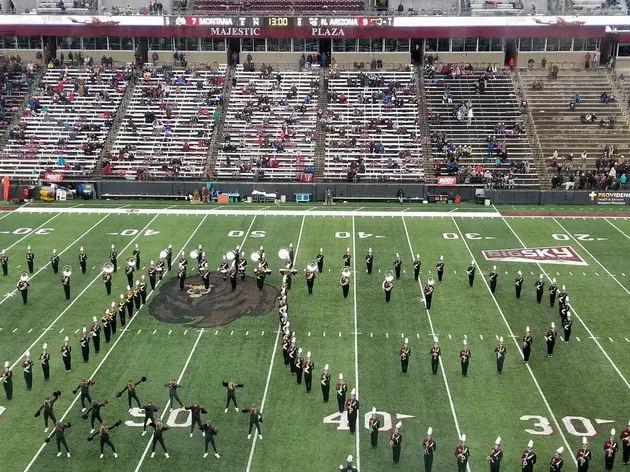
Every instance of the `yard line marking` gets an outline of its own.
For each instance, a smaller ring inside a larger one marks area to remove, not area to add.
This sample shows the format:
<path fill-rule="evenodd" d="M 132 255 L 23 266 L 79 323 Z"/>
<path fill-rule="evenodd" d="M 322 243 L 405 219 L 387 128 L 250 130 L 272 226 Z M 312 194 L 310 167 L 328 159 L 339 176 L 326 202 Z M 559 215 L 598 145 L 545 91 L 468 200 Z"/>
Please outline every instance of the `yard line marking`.
<path fill-rule="evenodd" d="M 31 328 L 32 329 L 28 329 L 30 330 L 26 333 L 29 334 L 34 330 Z"/>
<path fill-rule="evenodd" d="M 440 358 L 439 362 L 441 366 L 441 371 L 450 407 L 458 438 L 461 438 L 461 431 L 455 408 L 443 363 L 441 357 Z M 430 335 L 434 337 L 437 336 L 434 329 L 430 312 L 426 307 L 426 302 L 422 282 L 419 276 L 418 280 L 418 284 L 425 307 L 427 317 L 431 331 Z M 401 216 L 402 221 L 405 231 L 411 255 L 412 253 L 412 258 L 415 253 L 412 246 L 407 226 L 405 221 L 405 217 Z M 470 464 L 468 462 L 466 468 L 468 472 L 471 472 Z M 459 237 L 463 237 L 461 233 Z"/>
<path fill-rule="evenodd" d="M 260 404 L 260 412 L 262 415 L 263 412 L 269 388 L 275 358 L 279 341 L 280 329 L 278 329 L 276 335 L 270 361 L 269 368 L 262 400 Z M 259 435 L 255 434 L 253 440 L 246 468 L 246 472 L 250 472 L 258 436 Z M 295 251 L 294 264 L 297 260 L 297 256 L 299 251 L 306 215 L 303 215 Z M 250 227 L 248 231 L 251 230 L 251 224 Z M 280 327 L 279 323 L 277 327 Z"/>
<path fill-rule="evenodd" d="M 358 352 L 358 327 L 357 304 L 357 277 L 353 277 L 353 297 L 354 319 L 354 348 L 355 378 L 356 398 L 358 401 L 360 392 L 359 385 L 359 375 Z M 356 459 L 356 466 L 360 471 L 360 435 L 355 435 Z M 353 238 L 352 243 L 353 254 L 356 254 L 356 237 L 355 218 L 353 215 L 352 220 L 352 230 Z M 356 262 L 356 258 L 353 258 L 353 269 L 356 274 L 357 271 Z"/>
<path fill-rule="evenodd" d="M 4 249 L 7 251 L 18 244 L 25 239 L 30 236 L 31 236 L 36 233 L 36 231 L 43 228 L 50 222 L 56 218 L 60 215 L 61 215 L 61 212 L 57 212 L 53 217 L 49 219 L 41 225 L 34 229 L 33 231 L 29 232 L 22 237 L 17 241 Z"/>
<path fill-rule="evenodd" d="M 570 446 L 558 421 L 549 404 L 547 399 L 542 390 L 529 364 L 524 364 L 529 373 L 552 419 L 556 425 L 556 430 L 560 433 L 565 445 L 565 450 L 571 450 Z M 504 323 L 507 328 L 509 333 L 512 338 L 517 350 L 523 359 L 523 357 L 520 342 L 518 341 L 501 308 L 497 300 L 491 290 L 487 280 L 484 276 L 482 279 Z M 474 255 L 469 246 L 467 241 L 464 237 L 454 217 L 452 220 L 458 232 L 459 236 L 467 249 L 471 258 L 475 260 Z M 572 454 L 571 456 L 575 464 L 577 465 L 577 460 Z M 506 222 L 507 226 L 511 229 L 510 225 Z"/>
<path fill-rule="evenodd" d="M 553 219 L 569 236 L 571 238 L 588 254 L 591 259 L 595 261 L 608 275 L 612 277 L 623 290 L 630 296 L 630 292 L 614 275 L 589 252 L 579 240 L 574 237 L 574 235 L 568 232 L 557 219 L 553 218 Z"/>
<path fill-rule="evenodd" d="M 580 342 L 580 338 L 576 336 L 576 340 L 579 342 Z"/>
<path fill-rule="evenodd" d="M 245 336 L 248 336 L 249 331 L 246 331 Z"/>
<path fill-rule="evenodd" d="M 172 330 L 169 330 L 168 334 L 169 336 L 172 332 Z"/>
<path fill-rule="evenodd" d="M 575 309 L 571 303 L 570 307 L 573 313 L 593 340 L 594 340 L 601 351 L 613 367 L 627 387 L 630 389 L 630 384 L 614 362 L 594 335 L 590 329 L 582 319 L 578 313 Z M 522 247 L 526 247 L 524 243 L 513 229 L 509 223 L 503 218 L 504 222 L 522 246 Z M 542 273 L 550 280 L 552 279 L 549 276 L 545 271 L 540 264 L 537 264 Z"/>
<path fill-rule="evenodd" d="M 630 236 L 623 231 L 609 220 L 608 218 L 604 218 L 605 221 L 607 222 L 612 226 L 626 238 L 630 240 Z"/>
<path fill-rule="evenodd" d="M 152 334 L 155 335 L 157 332 L 157 330 L 154 330 Z"/>
<path fill-rule="evenodd" d="M 178 379 L 177 378 L 177 383 L 180 384 L 185 373 L 189 365 L 193 355 L 196 349 L 203 334 L 204 329 L 202 328 L 191 350 L 183 368 Z M 145 449 L 140 460 L 135 468 L 135 472 L 139 471 L 142 465 L 151 446 L 153 435 L 152 433 L 148 441 Z M 169 411 L 170 399 L 166 404 L 160 417 L 161 422 L 165 416 Z"/>
<path fill-rule="evenodd" d="M 71 308 L 81 297 L 96 281 L 101 279 L 101 273 L 99 273 L 79 294 L 78 296 L 74 297 L 68 305 L 50 324 L 47 329 L 51 329 Z M 157 217 L 159 215 L 155 215 L 149 222 L 128 244 L 128 245 L 123 248 L 121 252 L 123 252 L 133 244 L 140 235 L 144 233 Z M 28 348 L 27 350 L 32 351 L 36 344 L 42 339 L 45 334 L 45 330 Z M 13 369 L 20 361 L 20 359 L 17 359 L 10 369 Z"/>
<path fill-rule="evenodd" d="M 81 239 L 84 237 L 110 215 L 107 215 L 101 219 L 84 233 L 80 236 L 67 247 L 57 254 L 60 256 L 70 249 L 73 246 Z M 49 266 L 50 262 L 49 260 L 45 265 L 38 269 L 33 275 L 29 277 L 29 281 Z M 0 304 L 4 303 L 8 297 L 0 300 Z M 13 294 L 17 292 L 17 288 L 9 293 Z M 21 266 L 20 264 L 15 268 L 20 268 Z"/>

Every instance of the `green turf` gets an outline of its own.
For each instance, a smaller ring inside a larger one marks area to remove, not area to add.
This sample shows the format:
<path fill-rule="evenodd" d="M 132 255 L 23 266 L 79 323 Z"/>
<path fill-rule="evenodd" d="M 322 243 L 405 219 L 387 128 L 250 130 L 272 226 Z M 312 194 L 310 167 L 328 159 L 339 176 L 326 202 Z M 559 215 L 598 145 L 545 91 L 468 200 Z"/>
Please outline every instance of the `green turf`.
<path fill-rule="evenodd" d="M 453 453 L 459 431 L 467 434 L 472 452 L 470 470 L 487 469 L 486 456 L 497 436 L 503 437 L 503 471 L 520 471 L 519 457 L 528 440 L 533 438 L 543 470 L 557 447 L 567 446 L 565 470 L 577 470 L 571 457 L 582 441 L 567 424 L 572 417 L 583 417 L 591 421 L 598 434 L 591 438 L 594 471 L 603 468 L 601 446 L 611 426 L 620 431 L 627 423 L 629 324 L 626 311 L 630 278 L 626 255 L 629 245 L 630 221 L 625 219 L 404 217 L 397 213 L 380 217 L 357 217 L 273 216 L 262 210 L 254 216 L 207 215 L 108 215 L 105 208 L 101 214 L 11 213 L 0 220 L 0 246 L 9 247 L 11 276 L 0 278 L 0 359 L 15 363 L 29 346 L 37 358 L 45 341 L 52 352 L 51 381 L 44 384 L 39 364 L 35 364 L 33 391 L 26 392 L 19 363 L 14 369 L 14 399 L 10 402 L 1 399 L 0 447 L 4 471 L 24 470 L 34 457 L 30 470 L 50 470 L 50 465 L 67 470 L 148 470 L 189 469 L 205 465 L 213 470 L 335 470 L 348 454 L 358 456 L 355 437 L 322 420 L 336 411 L 334 389 L 329 404 L 323 404 L 317 376 L 328 362 L 334 382 L 341 371 L 351 388 L 356 387 L 355 360 L 357 356 L 360 403 L 359 456 L 362 471 L 415 470 L 423 467 L 420 443 L 429 425 L 438 444 L 434 466 L 436 472 L 455 468 Z M 112 298 L 106 297 L 99 270 L 108 259 L 109 245 L 116 244 L 121 265 L 138 242 L 144 267 L 170 242 L 176 252 L 185 245 L 186 253 L 203 243 L 212 270 L 218 265 L 222 254 L 244 240 L 247 255 L 264 243 L 273 273 L 267 282 L 279 286 L 277 251 L 292 242 L 296 250 L 298 271 L 289 300 L 291 323 L 300 347 L 312 353 L 316 366 L 312 393 L 307 394 L 283 364 L 280 344 L 276 345 L 277 313 L 239 319 L 227 325 L 202 330 L 157 321 L 144 306 L 124 332 L 119 333 L 84 365 L 81 359 L 78 330 L 97 316 L 126 288 L 126 276 L 115 273 Z M 204 441 L 198 431 L 189 439 L 189 428 L 174 428 L 164 434 L 171 458 L 143 456 L 151 435 L 141 436 L 141 429 L 124 425 L 112 433 L 121 457 L 98 460 L 98 442 L 86 442 L 89 426 L 71 392 L 82 377 L 94 374 L 93 398 L 111 402 L 103 412 L 105 421 L 141 421 L 129 415 L 126 398 L 114 398 L 128 378 L 149 377 L 139 388 L 140 399 L 166 406 L 168 380 L 181 377 L 183 402 L 201 401 L 219 430 L 217 445 L 222 457 L 202 459 Z M 541 265 L 545 272 L 567 286 L 575 314 L 571 344 L 557 343 L 555 357 L 547 359 L 543 336 L 552 320 L 561 325 L 556 308 L 536 304 L 533 284 L 541 270 L 536 264 L 499 262 L 499 283 L 494 298 L 482 280 L 494 263 L 484 260 L 481 250 L 520 248 L 522 243 L 528 247 L 571 245 L 589 265 L 585 266 Z M 44 438 L 42 418 L 32 418 L 43 397 L 58 389 L 64 391 L 54 411 L 74 424 L 67 434 L 73 458 L 57 458 L 52 442 L 38 454 Z M 374 407 L 402 422 L 404 439 L 400 466 L 392 465 L 387 433 L 381 433 L 377 450 L 371 450 L 362 415 Z M 224 411 L 225 389 L 220 383 L 231 376 L 246 386 L 237 392 L 240 408 L 264 401 L 263 441 L 247 440 L 247 414 Z M 422 280 L 434 272 L 440 254 L 446 261 L 445 281 L 437 286 L 430 315 L 423 306 L 420 286 L 412 279 L 411 251 L 422 255 Z M 14 290 L 28 244 L 36 253 L 35 275 L 31 281 L 28 306 L 24 307 L 18 293 L 4 297 Z M 66 302 L 58 279 L 47 264 L 52 248 L 63 251 L 61 265 L 73 265 L 72 301 Z M 396 251 L 403 257 L 405 271 L 395 285 L 391 303 L 387 306 L 381 286 L 384 272 L 391 269 Z M 314 295 L 307 294 L 302 270 L 322 246 L 326 255 L 324 272 L 316 277 Z M 343 299 L 338 279 L 346 246 L 354 250 L 353 276 L 349 298 Z M 530 370 L 522 362 L 509 330 L 520 340 L 526 325 L 535 337 Z M 430 320 L 442 346 L 442 368 L 432 376 L 428 354 L 432 332 Z M 503 376 L 498 376 L 492 351 L 497 336 L 504 336 L 509 350 Z M 468 378 L 462 378 L 457 354 L 466 335 L 473 355 Z M 64 373 L 59 350 L 66 334 L 74 347 L 72 373 Z M 412 355 L 408 375 L 401 374 L 398 351 L 405 336 L 409 338 Z M 549 419 L 554 435 L 532 435 L 527 429 L 541 430 L 525 415 L 536 415 Z M 480 263 L 474 287 L 469 289 L 465 272 L 472 256 Z M 522 300 L 515 300 L 513 279 L 518 269 L 524 272 L 525 284 Z M 78 272 L 77 252 L 82 245 L 88 254 L 88 274 Z M 369 247 L 375 254 L 374 274 L 366 275 L 364 257 Z M 449 207 L 412 205 L 414 211 Z M 18 228 L 52 228 L 52 231 L 27 232 Z M 580 419 L 572 419 L 579 433 L 585 431 Z M 242 231 L 244 236 L 228 237 L 230 231 Z M 385 204 L 364 207 L 386 210 Z M 311 208 L 285 205 L 284 209 Z M 159 232 L 145 237 L 146 229 Z"/>

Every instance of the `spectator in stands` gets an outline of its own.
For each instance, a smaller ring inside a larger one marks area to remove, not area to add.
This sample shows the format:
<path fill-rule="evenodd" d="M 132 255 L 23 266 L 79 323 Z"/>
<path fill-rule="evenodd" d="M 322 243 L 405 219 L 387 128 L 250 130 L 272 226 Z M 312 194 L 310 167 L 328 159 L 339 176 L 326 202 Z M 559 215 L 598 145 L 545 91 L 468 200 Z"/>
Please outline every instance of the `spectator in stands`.
<path fill-rule="evenodd" d="M 585 56 L 585 69 L 589 69 L 591 60 L 591 56 L 590 53 L 587 53 Z"/>
<path fill-rule="evenodd" d="M 511 57 L 509 61 L 509 69 L 513 71 L 515 67 L 515 61 L 514 57 Z"/>
<path fill-rule="evenodd" d="M 473 117 L 473 111 L 472 107 L 470 107 L 467 112 L 467 126 L 471 126 Z"/>

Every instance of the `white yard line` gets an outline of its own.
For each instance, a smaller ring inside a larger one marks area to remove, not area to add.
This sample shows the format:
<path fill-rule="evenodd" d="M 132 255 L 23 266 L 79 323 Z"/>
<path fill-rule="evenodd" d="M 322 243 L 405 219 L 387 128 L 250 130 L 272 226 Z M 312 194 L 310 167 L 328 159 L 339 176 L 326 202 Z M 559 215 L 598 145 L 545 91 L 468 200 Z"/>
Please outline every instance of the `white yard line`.
<path fill-rule="evenodd" d="M 557 223 L 563 231 L 579 245 L 589 256 L 593 260 L 611 277 L 612 277 L 619 286 L 630 296 L 630 292 L 615 276 L 589 252 L 579 240 L 577 240 L 571 232 L 567 231 L 565 227 L 555 218 L 552 220 Z"/>
<path fill-rule="evenodd" d="M 441 371 L 447 395 L 457 434 L 457 441 L 461 438 L 462 433 L 460 427 L 457 415 L 449 386 L 443 361 L 440 356 Z M 426 301 L 421 279 L 419 276 L 418 283 L 422 298 L 425 305 L 425 309 L 431 332 L 432 338 L 436 336 L 431 317 L 430 312 L 426 307 Z M 401 217 L 408 243 L 412 259 L 415 253 L 413 249 L 404 216 Z M 467 471 L 471 472 L 470 463 L 469 461 L 467 464 Z"/>
<path fill-rule="evenodd" d="M 90 380 L 94 378 L 110 355 L 114 350 L 118 343 L 130 329 L 132 323 L 139 318 L 136 314 L 129 321 L 126 328 L 124 328 L 119 336 L 107 352 L 90 377 Z M 27 466 L 24 472 L 28 472 L 35 462 L 45 447 L 47 443 L 43 443 L 37 452 Z M 186 248 L 194 236 L 207 218 L 205 216 L 193 232 L 182 248 L 177 254 L 186 249 Z M 80 398 L 80 393 L 75 396 L 75 397 L 72 403 L 64 413 L 60 420 L 62 422 Z M 154 290 L 152 290 L 147 294 L 147 299 L 153 294 Z M 156 288 L 161 283 L 159 279 L 156 284 Z M 147 226 L 148 227 L 153 221 L 152 219 Z M 127 247 L 133 243 L 133 239 L 132 241 Z M 142 303 L 140 310 L 144 305 Z M 167 269 L 165 273 L 169 273 Z"/>
<path fill-rule="evenodd" d="M 99 270 L 99 274 L 75 297 L 72 300 L 63 311 L 59 314 L 33 343 L 29 346 L 27 350 L 32 350 L 41 339 L 46 335 L 47 331 L 51 329 L 72 307 L 79 298 L 89 289 L 92 284 L 101 278 L 101 273 Z M 137 238 L 142 234 L 157 217 L 157 215 L 153 218 L 152 218 L 142 231 L 139 232 L 131 241 L 121 252 L 122 252 L 132 245 Z M 12 370 L 21 360 L 21 355 L 13 364 L 11 368 Z"/>
<path fill-rule="evenodd" d="M 60 256 L 70 249 L 72 247 L 80 240 L 84 237 L 110 215 L 108 214 L 100 220 L 79 237 L 63 250 L 57 254 Z M 29 281 L 33 279 L 37 275 L 50 265 L 50 259 L 46 264 L 36 271 L 33 275 L 29 277 Z M 10 294 L 0 301 L 0 305 L 7 300 L 17 292 L 17 287 Z"/>
<path fill-rule="evenodd" d="M 273 367 L 279 341 L 280 332 L 281 332 L 279 324 L 277 331 L 267 376 L 264 392 L 259 411 L 262 415 L 264 408 L 269 388 Z M 258 435 L 254 434 L 253 440 L 246 468 L 246 472 L 250 472 L 252 465 Z M 294 267 L 297 260 L 299 250 L 306 216 L 303 217 L 294 255 Z"/>
<path fill-rule="evenodd" d="M 7 251 L 21 242 L 28 237 L 33 235 L 36 231 L 45 227 L 49 223 L 56 218 L 62 213 L 58 212 L 54 212 L 52 213 L 56 213 L 53 217 L 49 219 L 41 225 L 30 232 L 26 234 L 17 241 L 9 246 L 5 248 L 0 248 L 0 249 L 4 249 Z"/>
<path fill-rule="evenodd" d="M 603 219 L 610 224 L 612 226 L 619 232 L 628 239 L 630 240 L 630 236 L 610 221 L 609 219 L 605 218 Z"/>
<path fill-rule="evenodd" d="M 358 335 L 357 312 L 357 276 L 353 276 L 353 294 L 354 316 L 354 330 L 355 378 L 356 398 L 358 401 L 360 392 L 359 385 L 359 375 L 358 352 Z M 360 434 L 355 434 L 356 446 L 356 466 L 360 471 Z M 353 236 L 352 247 L 352 252 L 353 256 L 356 256 L 356 240 L 355 219 L 353 216 L 352 221 L 352 232 Z M 353 268 L 354 274 L 357 274 L 356 257 L 353 257 Z"/>
<path fill-rule="evenodd" d="M 561 426 L 552 410 L 548 401 L 538 381 L 528 362 L 525 366 L 529 373 L 546 407 L 548 412 L 556 426 L 557 431 L 559 432 L 565 445 L 565 450 L 570 451 L 572 450 L 566 438 Z M 519 353 L 523 358 L 523 355 L 518 337 L 514 333 L 505 316 L 497 300 L 491 290 L 486 277 L 481 277 L 509 333 L 509 337 L 511 337 Z M 472 260 L 476 260 L 455 219 L 452 220 L 458 232 L 459 236 L 466 247 Z M 574 455 L 569 453 L 575 463 L 577 466 L 577 461 Z"/>
<path fill-rule="evenodd" d="M 587 332 L 593 339 L 603 354 L 613 367 L 627 387 L 630 389 L 630 384 L 600 343 L 598 339 L 594 335 L 590 329 L 579 315 L 572 303 L 571 302 L 570 307 L 573 314 L 578 320 Z M 503 221 L 514 235 L 522 247 L 527 247 L 504 217 L 503 217 Z M 551 281 L 551 278 L 540 264 L 537 264 L 541 272 Z M 457 227 L 455 220 L 454 221 Z"/>

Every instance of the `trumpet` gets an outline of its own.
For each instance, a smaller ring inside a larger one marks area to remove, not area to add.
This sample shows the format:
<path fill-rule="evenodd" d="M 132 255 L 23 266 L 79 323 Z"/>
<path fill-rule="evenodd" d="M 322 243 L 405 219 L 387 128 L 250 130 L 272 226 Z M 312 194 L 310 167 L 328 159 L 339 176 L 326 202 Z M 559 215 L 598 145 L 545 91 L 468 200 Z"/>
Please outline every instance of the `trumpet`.
<path fill-rule="evenodd" d="M 162 259 L 166 258 L 168 254 L 166 250 L 162 250 L 159 255 L 160 258 Z"/>
<path fill-rule="evenodd" d="M 64 276 L 69 277 L 71 276 L 72 272 L 72 267 L 70 266 L 64 266 L 62 271 Z"/>
<path fill-rule="evenodd" d="M 103 272 L 109 274 L 113 273 L 114 269 L 114 268 L 113 264 L 109 263 L 105 263 L 102 269 Z"/>
<path fill-rule="evenodd" d="M 281 248 L 278 252 L 278 257 L 283 260 L 289 259 L 290 255 L 290 253 L 288 249 L 286 248 Z"/>
<path fill-rule="evenodd" d="M 128 258 L 127 262 L 129 266 L 135 266 L 136 262 L 136 261 L 135 257 L 132 257 Z"/>
<path fill-rule="evenodd" d="M 435 280 L 433 276 L 428 276 L 427 279 L 427 284 L 431 286 L 433 286 L 435 284 Z"/>
<path fill-rule="evenodd" d="M 315 272 L 317 269 L 317 265 L 315 261 L 309 261 L 306 267 L 306 270 L 309 272 Z"/>
<path fill-rule="evenodd" d="M 20 280 L 23 281 L 27 281 L 29 279 L 29 275 L 28 272 L 24 271 L 23 270 L 20 274 Z"/>
<path fill-rule="evenodd" d="M 189 254 L 189 256 L 193 259 L 197 259 L 199 256 L 199 252 L 196 250 L 192 250 Z"/>

